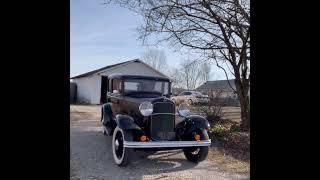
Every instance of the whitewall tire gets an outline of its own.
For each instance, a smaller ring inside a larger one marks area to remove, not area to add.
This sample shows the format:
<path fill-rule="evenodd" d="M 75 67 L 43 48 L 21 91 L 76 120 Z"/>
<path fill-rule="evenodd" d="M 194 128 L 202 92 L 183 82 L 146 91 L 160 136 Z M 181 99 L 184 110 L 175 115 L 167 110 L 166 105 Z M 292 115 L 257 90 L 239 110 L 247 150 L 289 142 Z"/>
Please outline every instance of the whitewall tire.
<path fill-rule="evenodd" d="M 125 166 L 129 163 L 130 159 L 130 157 L 132 154 L 133 149 L 129 148 L 125 148 L 123 145 L 124 140 L 132 141 L 133 138 L 132 137 L 131 133 L 126 133 L 121 129 L 118 127 L 116 127 L 113 134 L 112 143 L 112 150 L 113 156 L 115 163 L 119 166 Z"/>

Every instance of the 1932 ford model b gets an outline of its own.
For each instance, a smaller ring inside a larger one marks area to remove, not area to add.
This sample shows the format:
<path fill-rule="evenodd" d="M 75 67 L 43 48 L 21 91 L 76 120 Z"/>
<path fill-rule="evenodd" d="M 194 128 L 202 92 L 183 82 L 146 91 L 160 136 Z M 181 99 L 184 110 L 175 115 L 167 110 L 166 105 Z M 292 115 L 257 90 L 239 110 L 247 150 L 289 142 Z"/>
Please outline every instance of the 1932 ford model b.
<path fill-rule="evenodd" d="M 169 99 L 171 94 L 171 80 L 161 77 L 139 76 L 131 75 L 113 74 L 108 77 L 107 99 L 107 103 L 103 104 L 101 119 L 104 134 L 112 136 L 112 150 L 115 163 L 120 166 L 125 166 L 129 161 L 135 150 L 156 150 L 179 149 L 183 149 L 185 155 L 188 160 L 196 163 L 202 161 L 207 157 L 208 151 L 208 147 L 211 143 L 207 133 L 209 125 L 208 121 L 203 117 L 196 115 L 190 115 L 187 104 L 182 104 L 177 108 L 178 114 L 184 119 L 180 122 L 176 124 L 176 105 Z"/>

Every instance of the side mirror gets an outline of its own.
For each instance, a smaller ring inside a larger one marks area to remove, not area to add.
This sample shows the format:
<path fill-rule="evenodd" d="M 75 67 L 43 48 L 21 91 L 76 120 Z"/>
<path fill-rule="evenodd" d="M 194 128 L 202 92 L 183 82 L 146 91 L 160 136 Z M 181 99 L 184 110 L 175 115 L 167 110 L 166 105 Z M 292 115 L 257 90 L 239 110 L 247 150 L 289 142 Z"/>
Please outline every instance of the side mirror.
<path fill-rule="evenodd" d="M 185 117 L 189 115 L 190 115 L 190 108 L 188 104 L 184 103 L 183 103 L 181 104 L 180 104 L 177 110 L 179 115 L 183 117 Z"/>

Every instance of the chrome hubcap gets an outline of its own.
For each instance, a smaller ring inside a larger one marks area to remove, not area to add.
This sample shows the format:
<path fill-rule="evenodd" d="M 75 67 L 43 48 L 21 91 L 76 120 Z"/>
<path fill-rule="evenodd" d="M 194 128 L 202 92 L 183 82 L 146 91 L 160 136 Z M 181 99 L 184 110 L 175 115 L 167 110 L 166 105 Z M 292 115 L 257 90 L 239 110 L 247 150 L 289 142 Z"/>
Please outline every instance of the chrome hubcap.
<path fill-rule="evenodd" d="M 197 155 L 199 153 L 200 149 L 201 148 L 197 148 L 197 149 L 190 153 L 194 154 L 192 155 Z"/>
<path fill-rule="evenodd" d="M 118 150 L 119 144 L 118 140 L 116 138 L 115 143 L 115 149 Z"/>

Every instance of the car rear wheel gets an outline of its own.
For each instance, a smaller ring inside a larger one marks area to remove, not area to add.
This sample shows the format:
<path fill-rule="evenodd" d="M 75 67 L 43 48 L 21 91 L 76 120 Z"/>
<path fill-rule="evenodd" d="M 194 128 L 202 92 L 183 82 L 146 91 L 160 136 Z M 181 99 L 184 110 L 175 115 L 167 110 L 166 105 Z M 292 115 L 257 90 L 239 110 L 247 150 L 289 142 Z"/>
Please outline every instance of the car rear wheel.
<path fill-rule="evenodd" d="M 196 163 L 200 162 L 206 159 L 206 158 L 208 154 L 209 147 L 207 146 L 203 146 L 199 147 L 191 147 L 185 148 L 183 149 L 184 153 L 184 154 L 189 161 Z M 202 141 L 203 140 L 208 140 L 209 138 L 206 130 L 202 130 L 200 136 Z"/>
<path fill-rule="evenodd" d="M 119 166 L 125 166 L 130 162 L 130 158 L 132 154 L 133 150 L 134 149 L 124 147 L 124 140 L 131 141 L 133 140 L 133 138 L 132 134 L 128 132 L 124 132 L 123 130 L 118 127 L 116 127 L 113 134 L 112 143 L 112 150 L 115 163 Z"/>
<path fill-rule="evenodd" d="M 193 103 L 193 102 L 190 98 L 188 101 L 189 106 L 190 105 L 194 104 Z"/>
<path fill-rule="evenodd" d="M 104 127 L 102 127 L 102 131 L 103 135 L 107 135 L 107 134 Z"/>

